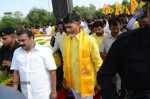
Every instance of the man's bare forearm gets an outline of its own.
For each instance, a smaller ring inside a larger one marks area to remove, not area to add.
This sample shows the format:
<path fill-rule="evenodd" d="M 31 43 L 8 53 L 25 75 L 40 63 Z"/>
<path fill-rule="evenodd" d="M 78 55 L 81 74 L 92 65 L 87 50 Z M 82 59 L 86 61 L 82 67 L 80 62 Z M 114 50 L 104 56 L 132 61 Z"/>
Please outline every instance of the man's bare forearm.
<path fill-rule="evenodd" d="M 13 88 L 18 89 L 19 79 L 19 71 L 18 70 L 14 70 L 13 75 Z"/>
<path fill-rule="evenodd" d="M 56 70 L 52 70 L 51 72 L 50 70 L 51 79 L 51 83 L 52 87 L 51 91 L 54 92 L 56 92 Z"/>

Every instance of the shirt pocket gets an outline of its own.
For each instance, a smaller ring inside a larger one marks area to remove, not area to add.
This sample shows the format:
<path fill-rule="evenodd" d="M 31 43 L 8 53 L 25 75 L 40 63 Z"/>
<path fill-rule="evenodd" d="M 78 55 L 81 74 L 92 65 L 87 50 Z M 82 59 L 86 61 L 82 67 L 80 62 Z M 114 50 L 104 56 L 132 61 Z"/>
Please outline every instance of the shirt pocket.
<path fill-rule="evenodd" d="M 19 70 L 24 71 L 26 70 L 26 67 L 27 63 L 26 58 L 22 57 L 18 57 L 17 60 Z"/>
<path fill-rule="evenodd" d="M 36 58 L 32 57 L 34 58 L 31 58 L 29 64 L 28 62 L 29 68 L 29 70 L 32 72 L 40 72 L 41 70 L 46 68 L 44 62 L 44 60 L 40 57 Z"/>

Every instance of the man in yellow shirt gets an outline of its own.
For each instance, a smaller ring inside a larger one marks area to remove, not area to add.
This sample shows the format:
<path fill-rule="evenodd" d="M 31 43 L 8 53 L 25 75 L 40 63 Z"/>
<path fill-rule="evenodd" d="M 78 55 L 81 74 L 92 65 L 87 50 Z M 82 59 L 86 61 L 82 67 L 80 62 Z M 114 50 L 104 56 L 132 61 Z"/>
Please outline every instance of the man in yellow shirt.
<path fill-rule="evenodd" d="M 55 36 L 56 31 L 55 33 L 55 24 L 52 24 L 51 27 L 53 36 L 54 34 Z"/>
<path fill-rule="evenodd" d="M 105 33 L 104 32 L 104 24 L 102 22 L 98 21 L 96 21 L 95 23 L 94 21 L 93 28 L 94 33 L 90 36 L 94 37 L 99 48 L 100 48 L 103 37 L 107 34 Z"/>
<path fill-rule="evenodd" d="M 73 92 L 74 95 L 76 99 L 93 99 L 94 94 L 94 88 L 96 85 L 96 74 L 100 67 L 102 63 L 101 59 L 100 58 L 99 50 L 94 38 L 86 34 L 84 30 L 82 29 L 80 29 L 80 15 L 75 13 L 70 13 L 69 15 L 68 13 L 64 19 L 65 26 L 67 34 L 63 39 L 63 48 L 64 70 L 64 84 L 63 82 L 64 87 L 70 88 Z"/>

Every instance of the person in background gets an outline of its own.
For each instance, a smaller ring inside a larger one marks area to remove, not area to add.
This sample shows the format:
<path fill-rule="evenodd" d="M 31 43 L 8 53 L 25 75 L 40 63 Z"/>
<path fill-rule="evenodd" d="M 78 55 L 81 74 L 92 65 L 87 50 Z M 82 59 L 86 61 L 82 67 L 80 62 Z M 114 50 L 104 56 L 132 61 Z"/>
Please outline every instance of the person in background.
<path fill-rule="evenodd" d="M 144 15 L 141 17 L 137 19 L 138 23 L 139 23 L 139 27 L 142 28 L 143 27 L 147 27 L 148 25 L 148 18 L 147 13 L 148 12 L 144 11 Z"/>
<path fill-rule="evenodd" d="M 53 53 L 55 53 L 59 48 L 62 54 L 63 49 L 62 46 L 63 35 L 65 35 L 65 27 L 63 22 L 61 21 L 60 20 L 57 24 L 57 30 L 56 34 L 55 39 L 53 50 Z"/>
<path fill-rule="evenodd" d="M 148 23 L 147 12 L 146 11 L 140 10 L 138 10 L 142 8 L 137 7 L 135 13 L 134 12 L 133 16 L 129 21 L 127 25 L 127 29 L 129 30 L 133 30 L 141 27 L 146 25 L 146 27 Z M 139 23 L 140 21 L 140 25 Z"/>
<path fill-rule="evenodd" d="M 88 35 L 91 31 L 88 26 L 85 20 L 83 18 L 80 24 L 80 28 L 85 30 Z"/>
<path fill-rule="evenodd" d="M 110 26 L 111 34 L 106 35 L 103 39 L 102 42 L 101 46 L 100 47 L 100 54 L 103 60 L 104 61 L 110 48 L 112 44 L 116 39 L 117 37 L 121 32 L 120 33 L 121 27 L 121 21 L 120 17 L 112 17 L 112 18 L 108 20 L 109 26 Z M 114 86 L 115 87 L 117 92 L 120 90 L 121 85 L 121 81 L 119 75 L 118 77 L 118 73 L 116 76 L 112 77 Z"/>
<path fill-rule="evenodd" d="M 121 19 L 118 17 L 112 17 L 112 18 L 108 20 L 110 31 L 111 29 L 111 34 L 106 35 L 103 39 L 102 42 L 100 49 L 100 54 L 103 60 L 105 60 L 107 54 L 112 44 L 115 40 L 117 36 L 122 32 L 120 32 L 121 26 Z"/>
<path fill-rule="evenodd" d="M 54 43 L 54 45 L 52 49 L 53 49 L 53 53 L 55 54 L 55 53 L 59 54 L 61 63 L 61 66 L 58 67 L 56 71 L 57 77 L 57 90 L 58 90 L 62 87 L 63 75 L 63 60 L 62 56 L 63 48 L 63 36 L 66 35 L 65 31 L 65 27 L 63 21 L 58 21 L 60 22 L 57 22 L 56 26 L 57 24 L 57 31 L 55 36 L 55 40 L 51 42 L 51 44 Z"/>
<path fill-rule="evenodd" d="M 96 21 L 95 23 L 94 21 L 92 28 L 93 26 L 93 31 L 94 33 L 90 35 L 93 37 L 94 37 L 99 48 L 100 48 L 102 41 L 103 37 L 107 34 L 103 32 L 105 31 L 103 30 L 104 28 L 104 24 L 100 21 Z"/>
<path fill-rule="evenodd" d="M 104 29 L 103 29 L 105 33 L 110 34 L 111 32 L 109 28 L 106 28 L 106 24 L 109 24 L 106 22 L 108 22 L 104 17 L 104 16 L 100 17 L 99 16 L 98 21 L 99 21 L 103 23 L 104 25 Z"/>
<path fill-rule="evenodd" d="M 47 26 L 46 27 L 46 34 L 50 36 L 52 35 L 52 29 L 50 25 L 49 25 Z"/>
<path fill-rule="evenodd" d="M 42 32 L 40 30 L 40 26 L 38 25 L 32 30 L 34 31 L 32 31 L 34 35 L 41 34 Z"/>
<path fill-rule="evenodd" d="M 115 99 L 150 99 L 150 78 L 149 80 L 150 74 L 150 57 L 149 59 L 150 53 L 150 42 L 149 44 L 150 38 L 150 0 L 142 0 L 148 2 L 148 8 L 147 12 L 148 18 L 148 27 L 145 27 L 126 32 L 119 35 L 116 40 L 112 45 L 108 53 L 106 58 L 98 72 L 97 77 L 98 82 L 100 85 L 102 89 L 102 98 L 105 99 Z M 117 92 L 115 90 L 115 89 L 112 84 L 112 77 L 118 73 L 121 79 L 122 87 L 118 96 Z"/>
<path fill-rule="evenodd" d="M 52 35 L 55 35 L 56 31 L 55 33 L 55 24 L 53 23 L 52 22 L 51 27 Z"/>
<path fill-rule="evenodd" d="M 125 29 L 125 21 L 123 17 L 120 18 L 121 22 L 121 29 L 120 30 L 122 33 L 127 31 L 127 29 Z"/>
<path fill-rule="evenodd" d="M 109 29 L 110 30 L 109 26 L 110 28 L 108 21 L 112 16 L 111 14 L 107 14 L 109 15 L 105 15 L 107 16 L 103 18 L 106 18 L 104 19 L 106 22 L 104 29 L 105 32 L 109 34 L 110 34 L 110 33 Z"/>
<path fill-rule="evenodd" d="M 4 27 L 0 33 L 0 36 L 2 39 L 3 44 L 1 48 L 0 49 L 0 68 L 1 66 L 3 76 L 4 76 L 6 77 L 10 72 L 12 75 L 13 71 L 10 71 L 10 68 L 12 59 L 15 49 L 17 49 L 19 47 L 19 43 L 16 41 L 15 30 L 13 27 L 5 27 L 5 29 Z"/>

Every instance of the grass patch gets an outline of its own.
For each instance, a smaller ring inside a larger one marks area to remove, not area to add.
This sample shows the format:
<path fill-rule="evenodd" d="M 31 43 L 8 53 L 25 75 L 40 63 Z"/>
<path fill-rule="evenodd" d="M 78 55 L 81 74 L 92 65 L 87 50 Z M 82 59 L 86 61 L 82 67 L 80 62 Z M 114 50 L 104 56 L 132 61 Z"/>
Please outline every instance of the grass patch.
<path fill-rule="evenodd" d="M 4 77 L 2 76 L 2 72 L 0 70 L 0 83 L 1 83 L 6 80 L 10 78 L 11 76 L 12 78 L 12 74 L 10 74 L 6 77 Z"/>

